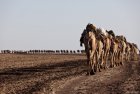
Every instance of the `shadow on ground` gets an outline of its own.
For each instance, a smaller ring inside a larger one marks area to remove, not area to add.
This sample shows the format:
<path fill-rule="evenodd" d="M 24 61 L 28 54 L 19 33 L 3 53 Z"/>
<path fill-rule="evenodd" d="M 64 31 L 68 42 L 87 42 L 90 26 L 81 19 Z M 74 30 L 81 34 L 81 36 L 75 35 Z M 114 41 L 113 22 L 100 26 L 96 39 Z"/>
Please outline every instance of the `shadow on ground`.
<path fill-rule="evenodd" d="M 71 76 L 80 75 L 80 74 L 85 72 L 86 70 L 85 66 L 86 60 L 78 60 L 74 61 L 69 61 L 56 63 L 50 64 L 44 64 L 37 66 L 32 67 L 16 68 L 5 70 L 0 70 L 0 84 L 5 83 L 11 83 L 17 81 L 21 81 L 29 78 L 32 79 L 37 79 L 35 78 L 40 77 L 41 81 L 36 82 L 34 85 L 26 89 L 22 90 L 17 90 L 16 93 L 32 93 L 38 91 L 40 91 L 43 87 L 47 85 L 49 90 L 50 83 L 52 82 L 52 81 L 61 79 Z M 48 78 L 43 78 L 46 77 Z"/>

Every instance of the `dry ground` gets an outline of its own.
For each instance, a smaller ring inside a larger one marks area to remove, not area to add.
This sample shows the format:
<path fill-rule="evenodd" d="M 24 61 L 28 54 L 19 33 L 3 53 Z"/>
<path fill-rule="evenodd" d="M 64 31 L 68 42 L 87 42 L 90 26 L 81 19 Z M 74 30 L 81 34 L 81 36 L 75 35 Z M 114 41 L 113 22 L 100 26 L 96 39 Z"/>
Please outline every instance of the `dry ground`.
<path fill-rule="evenodd" d="M 101 72 L 99 72 L 95 75 L 90 76 L 86 76 L 86 59 L 84 55 L 30 55 L 10 54 L 0 54 L 0 94 L 140 94 L 140 61 L 137 61 L 127 62 L 122 66 L 117 67 L 113 68 L 110 68 Z"/>

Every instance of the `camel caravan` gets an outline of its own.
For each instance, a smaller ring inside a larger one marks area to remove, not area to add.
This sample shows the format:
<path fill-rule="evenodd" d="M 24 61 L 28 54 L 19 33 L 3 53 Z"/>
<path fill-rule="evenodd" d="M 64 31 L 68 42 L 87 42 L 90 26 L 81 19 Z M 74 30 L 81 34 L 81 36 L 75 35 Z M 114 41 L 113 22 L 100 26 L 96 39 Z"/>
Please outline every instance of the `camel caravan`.
<path fill-rule="evenodd" d="M 83 50 L 2 50 L 1 49 L 0 54 L 82 54 L 86 52 Z"/>
<path fill-rule="evenodd" d="M 101 69 L 106 69 L 110 67 L 111 68 L 121 65 L 122 65 L 126 62 L 129 62 L 131 60 L 138 60 L 139 49 L 138 48 L 136 44 L 128 42 L 125 37 L 126 36 L 120 35 L 114 35 L 116 34 L 112 31 L 114 30 L 105 30 L 102 28 L 98 28 L 92 24 L 89 23 L 86 27 L 86 29 L 84 29 L 82 34 L 81 35 L 80 42 L 80 46 L 84 45 L 87 58 L 87 66 L 88 68 L 87 75 L 92 75 L 96 73 L 97 71 L 101 72 Z"/>

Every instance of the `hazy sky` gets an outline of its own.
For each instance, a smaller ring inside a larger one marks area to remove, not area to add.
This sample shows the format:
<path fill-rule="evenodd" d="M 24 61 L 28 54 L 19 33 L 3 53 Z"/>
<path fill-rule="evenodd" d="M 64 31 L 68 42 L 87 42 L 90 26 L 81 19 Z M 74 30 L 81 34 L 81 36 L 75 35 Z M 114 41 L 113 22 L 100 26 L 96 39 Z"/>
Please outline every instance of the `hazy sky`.
<path fill-rule="evenodd" d="M 127 40 L 131 42 L 137 43 L 140 48 L 140 41 L 139 43 L 140 37 L 140 0 L 0 0 L 0 50 L 6 49 L 15 50 L 19 50 L 42 49 L 74 49 L 72 50 L 83 49 L 80 46 L 79 40 L 82 32 L 88 23 L 92 23 L 96 25 L 97 27 L 101 27 L 108 30 L 112 29 L 117 35 L 122 35 L 126 36 Z"/>

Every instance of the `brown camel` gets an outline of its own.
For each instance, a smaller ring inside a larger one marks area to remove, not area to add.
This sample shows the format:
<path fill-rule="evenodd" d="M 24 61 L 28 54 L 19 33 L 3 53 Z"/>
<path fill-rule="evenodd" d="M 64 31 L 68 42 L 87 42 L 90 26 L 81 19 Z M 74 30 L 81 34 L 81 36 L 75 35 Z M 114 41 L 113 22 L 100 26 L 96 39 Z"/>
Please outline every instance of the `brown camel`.
<path fill-rule="evenodd" d="M 95 28 L 97 27 L 91 24 L 88 24 L 86 28 L 86 29 L 91 31 L 95 34 L 97 46 L 96 53 L 97 56 L 96 61 L 97 67 L 95 68 L 98 68 L 94 71 L 100 70 L 98 71 L 101 71 L 100 67 L 103 62 L 104 51 L 103 50 L 103 41 L 101 40 L 105 40 L 103 38 L 103 32 L 104 32 L 106 31 L 102 28 Z"/>
<path fill-rule="evenodd" d="M 96 41 L 95 34 L 91 31 L 84 30 L 81 36 L 80 41 L 80 43 L 81 47 L 83 43 L 85 47 L 85 50 L 87 58 L 88 69 L 87 73 L 88 75 L 91 74 L 91 75 L 95 74 L 95 69 L 97 69 L 96 66 L 97 68 L 96 59 L 96 55 L 97 57 L 96 52 L 97 45 Z"/>
<path fill-rule="evenodd" d="M 132 45 L 131 50 L 131 55 L 135 57 L 132 58 L 132 60 L 138 60 L 138 58 L 139 50 L 137 44 L 133 43 L 130 45 Z"/>
<path fill-rule="evenodd" d="M 123 64 L 125 60 L 124 58 L 127 45 L 126 47 L 126 38 L 125 37 L 121 35 L 122 36 L 116 36 L 116 37 L 119 41 L 119 49 L 118 60 L 118 64 L 124 65 Z"/>
<path fill-rule="evenodd" d="M 127 42 L 126 45 L 125 58 L 127 62 L 130 62 L 131 50 L 131 43 Z"/>

